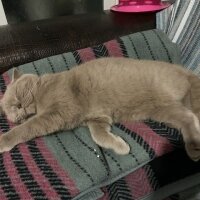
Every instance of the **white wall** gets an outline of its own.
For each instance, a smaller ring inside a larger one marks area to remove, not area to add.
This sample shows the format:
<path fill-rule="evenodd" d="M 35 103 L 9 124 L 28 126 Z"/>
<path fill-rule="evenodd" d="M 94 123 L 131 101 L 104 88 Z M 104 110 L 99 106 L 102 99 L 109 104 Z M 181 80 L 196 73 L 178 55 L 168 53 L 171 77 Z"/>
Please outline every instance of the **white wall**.
<path fill-rule="evenodd" d="M 6 17 L 5 14 L 2 3 L 2 1 L 0 0 L 0 25 L 6 25 L 7 23 Z"/>
<path fill-rule="evenodd" d="M 109 10 L 111 6 L 112 7 L 114 5 L 118 4 L 118 0 L 104 0 L 104 10 Z"/>

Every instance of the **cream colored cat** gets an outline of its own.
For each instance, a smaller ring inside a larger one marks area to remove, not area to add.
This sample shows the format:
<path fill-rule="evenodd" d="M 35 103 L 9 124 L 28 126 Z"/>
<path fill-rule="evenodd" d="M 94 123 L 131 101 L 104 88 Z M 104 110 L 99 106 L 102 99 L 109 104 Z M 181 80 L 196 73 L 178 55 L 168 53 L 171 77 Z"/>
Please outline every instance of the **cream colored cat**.
<path fill-rule="evenodd" d="M 94 141 L 102 147 L 112 149 L 119 154 L 128 154 L 130 150 L 129 145 L 120 137 L 116 136 L 110 132 L 110 127 L 112 123 L 117 122 L 142 120 L 150 118 L 154 120 L 160 121 L 168 123 L 177 128 L 181 129 L 187 153 L 195 161 L 200 159 L 200 128 L 199 124 L 200 110 L 200 79 L 191 73 L 179 66 L 162 62 L 150 61 L 141 61 L 128 58 L 102 58 L 83 64 L 68 71 L 54 74 L 47 74 L 40 77 L 32 74 L 26 74 L 22 75 L 15 69 L 13 73 L 12 82 L 9 84 L 1 102 L 1 106 L 3 111 L 11 121 L 18 123 L 24 122 L 17 126 L 5 134 L 0 135 L 0 152 L 8 151 L 18 144 L 32 139 L 36 137 L 43 136 L 60 130 L 71 129 L 81 125 L 87 125 Z"/>

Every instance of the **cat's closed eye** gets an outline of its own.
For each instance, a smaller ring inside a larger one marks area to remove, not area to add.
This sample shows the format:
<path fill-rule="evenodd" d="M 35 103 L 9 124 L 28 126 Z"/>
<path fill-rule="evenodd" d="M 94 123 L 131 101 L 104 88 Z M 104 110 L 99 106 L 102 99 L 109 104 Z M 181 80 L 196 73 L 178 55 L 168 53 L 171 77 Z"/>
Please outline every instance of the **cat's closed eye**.
<path fill-rule="evenodd" d="M 19 103 L 15 106 L 19 109 L 22 108 L 22 107 L 21 103 Z"/>
<path fill-rule="evenodd" d="M 17 108 L 18 109 L 22 108 L 22 106 L 20 102 L 16 102 L 18 103 L 14 103 L 12 106 L 13 108 Z"/>
<path fill-rule="evenodd" d="M 15 101 L 13 102 L 13 106 L 14 106 L 19 109 L 22 108 L 21 102 L 18 100 L 19 99 L 15 97 Z"/>

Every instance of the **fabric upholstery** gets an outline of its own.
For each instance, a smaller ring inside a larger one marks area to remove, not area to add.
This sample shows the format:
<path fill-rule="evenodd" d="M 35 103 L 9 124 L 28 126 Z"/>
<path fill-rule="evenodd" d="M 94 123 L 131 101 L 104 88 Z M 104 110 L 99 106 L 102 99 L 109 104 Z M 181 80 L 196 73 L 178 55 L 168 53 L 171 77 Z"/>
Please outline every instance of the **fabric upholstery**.
<path fill-rule="evenodd" d="M 123 137 L 131 145 L 131 153 L 126 156 L 121 156 L 117 155 L 111 151 L 99 148 L 92 140 L 86 128 L 79 128 L 71 131 L 67 131 L 42 138 L 39 138 L 17 146 L 12 151 L 0 155 L 0 173 L 4 175 L 0 182 L 0 190 L 2 194 L 2 200 L 11 198 L 54 199 L 94 199 L 103 195 L 102 191 L 100 187 L 110 184 L 142 166 L 154 159 L 172 151 L 176 148 L 182 146 L 182 142 L 180 134 L 175 130 L 155 122 L 148 121 L 144 123 L 115 124 L 112 129 L 113 132 Z M 17 67 L 24 73 L 35 73 L 40 75 L 46 73 L 52 73 L 70 69 L 74 66 L 80 64 L 89 60 L 107 56 L 122 56 L 140 59 L 146 59 L 161 60 L 173 63 L 180 63 L 179 52 L 175 44 L 171 43 L 167 37 L 160 31 L 155 30 L 145 32 L 141 32 L 126 36 L 104 43 L 100 45 L 58 55 L 46 58 Z M 11 70 L 7 73 L 4 73 L 1 77 L 1 93 L 5 93 L 6 85 L 10 82 Z M 14 125 L 2 117 L 0 127 L 3 132 L 7 131 Z M 145 173 L 142 168 L 138 173 Z M 163 129 L 157 133 L 156 129 Z M 146 187 L 150 184 L 147 180 Z"/>

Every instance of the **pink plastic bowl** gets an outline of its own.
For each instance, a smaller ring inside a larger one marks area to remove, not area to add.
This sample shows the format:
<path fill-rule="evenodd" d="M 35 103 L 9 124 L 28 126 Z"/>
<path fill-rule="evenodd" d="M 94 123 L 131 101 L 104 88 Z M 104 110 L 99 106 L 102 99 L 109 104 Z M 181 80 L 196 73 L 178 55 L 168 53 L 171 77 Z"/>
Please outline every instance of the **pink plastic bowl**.
<path fill-rule="evenodd" d="M 127 13 L 134 12 L 148 12 L 159 11 L 164 9 L 170 6 L 171 4 L 171 3 L 167 1 L 168 2 L 161 2 L 161 0 L 119 0 L 119 4 L 112 7 L 111 8 L 112 11 L 121 12 L 129 12 Z"/>

